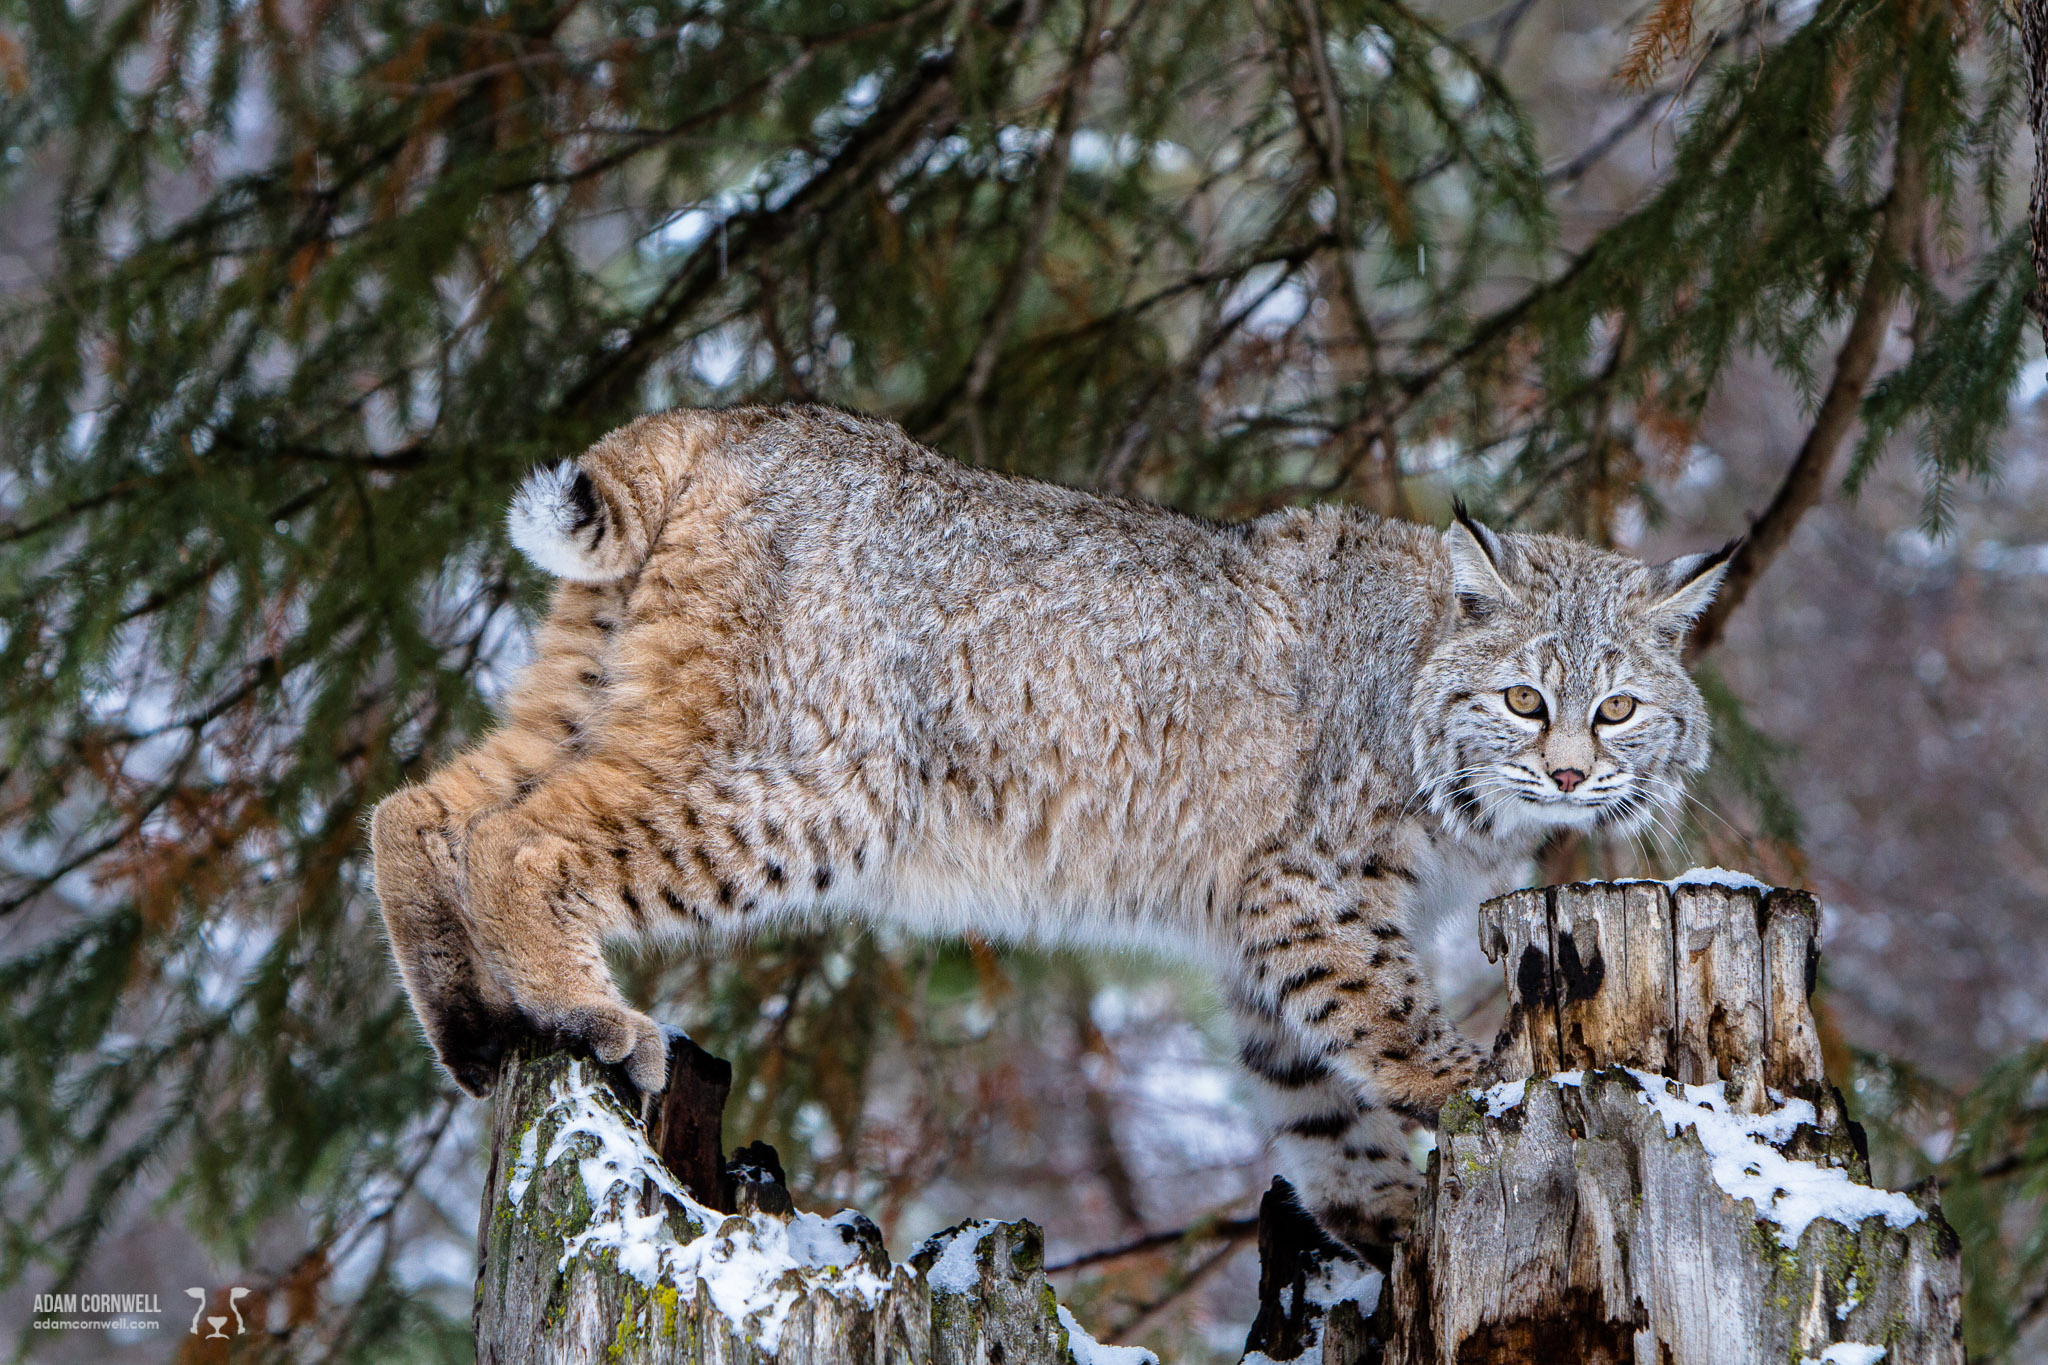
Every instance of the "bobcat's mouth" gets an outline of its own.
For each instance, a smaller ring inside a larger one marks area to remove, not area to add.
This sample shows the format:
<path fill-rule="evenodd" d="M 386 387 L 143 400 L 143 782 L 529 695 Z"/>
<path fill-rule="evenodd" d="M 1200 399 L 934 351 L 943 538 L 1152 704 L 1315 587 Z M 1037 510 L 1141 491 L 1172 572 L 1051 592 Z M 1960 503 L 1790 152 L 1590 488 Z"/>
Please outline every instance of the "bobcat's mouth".
<path fill-rule="evenodd" d="M 1504 833 L 1555 828 L 1623 829 L 1647 819 L 1639 783 L 1628 772 L 1617 770 L 1600 773 L 1565 792 L 1524 762 L 1499 762 L 1457 786 L 1449 804 L 1463 820 L 1482 831 Z"/>

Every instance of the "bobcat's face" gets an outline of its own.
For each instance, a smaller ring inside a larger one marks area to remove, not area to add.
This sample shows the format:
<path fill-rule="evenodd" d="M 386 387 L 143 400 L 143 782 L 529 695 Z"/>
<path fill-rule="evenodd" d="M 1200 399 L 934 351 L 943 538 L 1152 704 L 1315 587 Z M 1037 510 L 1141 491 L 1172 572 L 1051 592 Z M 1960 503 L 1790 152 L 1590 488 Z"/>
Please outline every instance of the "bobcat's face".
<path fill-rule="evenodd" d="M 1494 533 L 1462 517 L 1444 534 L 1456 600 L 1452 626 L 1417 680 L 1414 738 L 1418 777 L 1429 805 L 1460 832 L 1533 837 L 1554 826 L 1638 828 L 1681 800 L 1683 780 L 1705 765 L 1710 749 L 1704 701 L 1679 658 L 1686 632 L 1721 580 L 1729 549 L 1653 567 L 1560 537 Z"/>

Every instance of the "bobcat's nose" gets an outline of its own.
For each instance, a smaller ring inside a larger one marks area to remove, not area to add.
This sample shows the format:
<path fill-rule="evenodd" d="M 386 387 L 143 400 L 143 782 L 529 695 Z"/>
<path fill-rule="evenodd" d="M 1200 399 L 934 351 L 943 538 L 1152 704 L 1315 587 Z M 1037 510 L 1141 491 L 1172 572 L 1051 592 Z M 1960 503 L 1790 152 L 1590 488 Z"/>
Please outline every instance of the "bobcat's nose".
<path fill-rule="evenodd" d="M 1579 770 L 1571 768 L 1563 768 L 1551 771 L 1550 775 L 1563 792 L 1568 793 L 1585 780 L 1585 774 Z"/>

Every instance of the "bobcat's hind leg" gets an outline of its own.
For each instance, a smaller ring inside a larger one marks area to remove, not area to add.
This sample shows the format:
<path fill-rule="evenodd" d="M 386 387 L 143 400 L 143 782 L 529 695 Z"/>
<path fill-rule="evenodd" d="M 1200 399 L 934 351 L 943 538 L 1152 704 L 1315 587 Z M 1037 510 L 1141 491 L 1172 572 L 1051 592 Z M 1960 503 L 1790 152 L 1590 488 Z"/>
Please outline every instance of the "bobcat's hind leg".
<path fill-rule="evenodd" d="M 470 914 L 482 958 L 526 1029 L 552 1042 L 584 1048 L 604 1064 L 623 1064 L 635 1084 L 650 1095 L 666 1088 L 666 1046 L 659 1025 L 624 1001 L 601 951 L 605 938 L 629 927 L 617 906 L 620 889 L 613 860 L 607 855 L 579 797 L 586 794 L 590 776 L 573 770 L 546 783 L 520 805 L 483 815 L 471 829 L 465 852 Z"/>
<path fill-rule="evenodd" d="M 371 825 L 375 885 L 388 937 L 409 998 L 439 1059 L 464 1091 L 479 1097 L 490 1093 L 507 1038 L 516 1022 L 510 999 L 479 966 L 478 950 L 461 907 L 461 870 L 453 839 L 461 821 L 435 790 L 414 785 L 396 793 L 376 806 Z"/>
<path fill-rule="evenodd" d="M 689 930 L 745 928 L 767 905 L 771 885 L 787 882 L 787 871 L 737 842 L 731 820 L 709 818 L 674 794 L 651 787 L 644 767 L 595 756 L 555 771 L 514 805 L 481 816 L 471 827 L 465 850 L 470 922 L 483 962 L 512 1001 L 524 1025 L 544 1038 L 584 1048 L 606 1064 L 623 1064 L 634 1083 L 650 1094 L 665 1089 L 667 1044 L 660 1026 L 624 1001 L 601 949 L 607 937 L 641 935 L 659 926 Z"/>
<path fill-rule="evenodd" d="M 437 1055 L 462 1088 L 474 1096 L 489 1094 L 506 1044 L 518 1031 L 518 1014 L 494 974 L 483 969 L 480 946 L 465 908 L 464 844 L 470 825 L 480 814 L 513 802 L 529 784 L 575 758 L 604 705 L 604 674 L 612 637 L 624 620 L 626 589 L 570 584 L 557 591 L 552 613 L 538 640 L 536 662 L 523 673 L 507 704 L 507 723 L 478 746 L 441 768 L 426 783 L 401 789 L 378 804 L 370 820 L 375 885 L 387 932 L 407 993 Z"/>
<path fill-rule="evenodd" d="M 1359 1100 L 1355 1087 L 1337 1076 L 1326 1063 L 1327 1049 L 1303 1038 L 1278 1016 L 1241 996 L 1231 1005 L 1241 1059 L 1254 1084 L 1257 1111 L 1282 1173 L 1323 1230 L 1376 1264 L 1385 1262 L 1385 1248 L 1404 1237 L 1415 1213 L 1422 1181 L 1409 1158 L 1403 1123 L 1392 1111 Z"/>
<path fill-rule="evenodd" d="M 388 937 L 409 998 L 438 1058 L 465 1091 L 479 1097 L 490 1093 L 507 1043 L 518 1034 L 518 1015 L 501 983 L 482 966 L 485 956 L 466 905 L 465 844 L 469 828 L 480 815 L 515 800 L 521 787 L 561 759 L 555 743 L 525 726 L 499 730 L 482 745 L 442 769 L 426 783 L 401 789 L 377 805 L 371 818 L 374 882 Z"/>

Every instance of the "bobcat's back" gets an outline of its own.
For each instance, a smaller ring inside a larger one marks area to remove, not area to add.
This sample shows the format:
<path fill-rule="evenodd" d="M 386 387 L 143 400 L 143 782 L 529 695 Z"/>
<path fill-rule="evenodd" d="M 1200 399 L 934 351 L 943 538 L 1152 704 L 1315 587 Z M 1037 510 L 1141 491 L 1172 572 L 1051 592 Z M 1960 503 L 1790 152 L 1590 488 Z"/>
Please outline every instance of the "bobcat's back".
<path fill-rule="evenodd" d="M 694 415 L 720 427 L 714 437 L 643 433 L 680 452 L 664 512 L 615 506 L 636 488 L 597 480 L 593 526 L 650 527 L 643 561 L 621 578 L 625 610 L 600 674 L 609 703 L 593 741 L 633 756 L 682 804 L 725 790 L 855 836 L 860 865 L 831 871 L 830 899 L 877 909 L 915 925 L 1023 935 L 1113 938 L 1153 934 L 1162 915 L 1204 938 L 1207 919 L 1231 898 L 1245 859 L 1287 816 L 1314 728 L 1302 704 L 1319 570 L 1312 521 L 1295 516 L 1252 527 L 1216 527 L 1160 510 L 966 468 L 916 447 L 891 426 L 815 408 Z M 806 909 L 819 867 L 804 887 L 786 867 L 785 909 Z"/>

